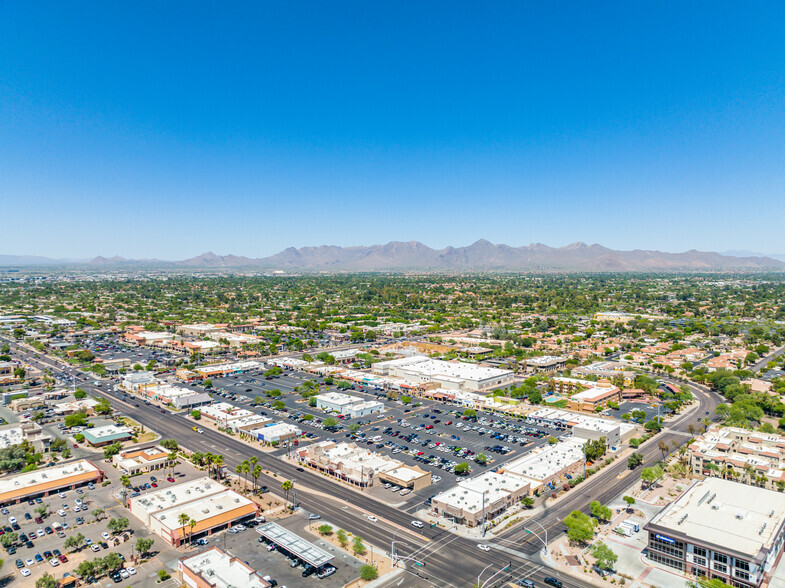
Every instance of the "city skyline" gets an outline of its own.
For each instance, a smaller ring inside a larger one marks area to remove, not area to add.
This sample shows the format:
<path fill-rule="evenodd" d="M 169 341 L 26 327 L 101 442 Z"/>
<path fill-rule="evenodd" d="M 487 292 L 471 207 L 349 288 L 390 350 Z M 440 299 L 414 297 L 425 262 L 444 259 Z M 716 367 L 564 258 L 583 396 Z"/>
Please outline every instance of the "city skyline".
<path fill-rule="evenodd" d="M 208 4 L 156 6 L 6 4 L 0 24 L 0 75 L 5 91 L 0 106 L 0 168 L 7 219 L 1 253 L 66 258 L 110 257 L 184 259 L 206 251 L 263 258 L 293 246 L 354 246 L 416 240 L 435 248 L 468 245 L 480 239 L 517 246 L 540 242 L 556 248 L 580 241 L 620 250 L 785 252 L 781 200 L 785 171 L 784 54 L 780 33 L 785 7 L 763 2 L 755 12 L 727 3 L 651 8 L 617 3 L 590 8 L 573 2 L 552 6 L 438 4 L 385 7 L 346 3 L 330 6 L 233 5 L 214 13 Z"/>

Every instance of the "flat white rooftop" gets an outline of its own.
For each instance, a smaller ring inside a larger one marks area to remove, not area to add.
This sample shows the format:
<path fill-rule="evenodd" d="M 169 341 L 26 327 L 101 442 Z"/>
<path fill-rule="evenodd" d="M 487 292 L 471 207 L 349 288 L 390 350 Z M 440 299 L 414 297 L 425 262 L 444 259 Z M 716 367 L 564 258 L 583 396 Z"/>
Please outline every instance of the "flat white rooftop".
<path fill-rule="evenodd" d="M 487 472 L 477 476 L 460 481 L 452 488 L 435 496 L 434 500 L 465 511 L 474 513 L 482 510 L 483 504 L 483 495 L 485 491 L 485 504 L 486 508 L 510 494 L 529 486 L 529 482 L 519 477 L 504 473 Z"/>
<path fill-rule="evenodd" d="M 93 473 L 97 474 L 101 471 L 90 462 L 85 459 L 56 466 L 34 470 L 32 471 L 4 477 L 0 478 L 0 495 L 24 489 L 32 491 L 35 486 L 42 485 L 50 486 L 55 482 L 88 473 Z"/>
<path fill-rule="evenodd" d="M 215 547 L 201 553 L 181 560 L 182 565 L 196 574 L 200 575 L 215 588 L 268 588 L 269 584 L 256 572 L 246 564 L 238 559 Z"/>
<path fill-rule="evenodd" d="M 649 524 L 668 528 L 697 542 L 722 546 L 755 558 L 761 550 L 770 550 L 785 518 L 785 495 L 778 492 L 718 478 L 710 477 L 699 482 L 654 517 Z"/>
<path fill-rule="evenodd" d="M 547 445 L 537 449 L 505 466 L 503 471 L 536 480 L 541 481 L 564 469 L 582 461 L 584 457 L 582 440 L 571 439 L 552 445 Z"/>

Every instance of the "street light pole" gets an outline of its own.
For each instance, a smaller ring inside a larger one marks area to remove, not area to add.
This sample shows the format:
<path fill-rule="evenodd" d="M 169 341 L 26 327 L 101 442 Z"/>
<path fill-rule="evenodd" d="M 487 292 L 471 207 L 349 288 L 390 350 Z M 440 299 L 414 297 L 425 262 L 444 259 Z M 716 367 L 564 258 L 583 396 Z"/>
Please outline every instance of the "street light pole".
<path fill-rule="evenodd" d="M 486 526 L 485 503 L 485 498 L 487 491 L 488 490 L 484 490 L 482 494 L 482 517 L 483 523 L 482 536 L 485 537 L 486 533 Z"/>
<path fill-rule="evenodd" d="M 547 530 L 542 524 L 532 519 L 528 523 L 533 523 L 538 525 L 543 531 L 545 536 L 544 540 L 534 533 L 525 527 L 524 528 L 527 532 L 533 534 L 539 538 L 543 543 L 543 550 L 545 555 L 549 554 L 548 553 L 548 549 Z"/>
<path fill-rule="evenodd" d="M 493 565 L 495 565 L 492 563 L 490 564 L 489 564 L 478 574 L 477 581 L 477 586 L 481 586 L 480 580 L 481 576 L 487 569 Z"/>

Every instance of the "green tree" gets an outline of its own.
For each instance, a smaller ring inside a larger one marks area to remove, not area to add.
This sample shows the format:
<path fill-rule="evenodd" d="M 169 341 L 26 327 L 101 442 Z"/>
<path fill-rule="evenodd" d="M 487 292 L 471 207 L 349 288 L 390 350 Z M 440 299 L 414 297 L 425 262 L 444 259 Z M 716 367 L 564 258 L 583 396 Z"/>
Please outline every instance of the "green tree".
<path fill-rule="evenodd" d="M 190 414 L 193 419 L 196 420 L 200 420 L 201 418 L 201 412 L 198 410 L 192 410 Z"/>
<path fill-rule="evenodd" d="M 627 505 L 628 510 L 630 508 L 634 505 L 636 501 L 635 501 L 634 497 L 626 495 L 622 498 Z"/>
<path fill-rule="evenodd" d="M 454 468 L 454 472 L 456 475 L 460 475 L 467 474 L 470 472 L 470 467 L 468 463 L 464 462 L 457 464 Z"/>
<path fill-rule="evenodd" d="M 476 410 L 472 409 L 467 409 L 463 411 L 463 416 L 474 419 L 478 416 L 477 415 Z"/>
<path fill-rule="evenodd" d="M 318 530 L 319 534 L 323 536 L 329 535 L 332 533 L 333 527 L 328 524 L 324 524 L 320 526 L 319 525 Z"/>
<path fill-rule="evenodd" d="M 609 521 L 612 517 L 612 510 L 608 507 L 603 505 L 598 501 L 595 500 L 590 503 L 590 509 L 593 516 L 602 521 Z"/>
<path fill-rule="evenodd" d="M 574 543 L 580 543 L 584 544 L 589 542 L 594 536 L 594 532 L 595 520 L 580 511 L 574 510 L 564 519 L 564 523 L 567 528 L 568 539 Z"/>
<path fill-rule="evenodd" d="M 529 509 L 533 507 L 535 501 L 533 497 L 526 495 L 522 500 L 522 504 L 523 504 L 525 508 Z"/>
<path fill-rule="evenodd" d="M 148 554 L 154 542 L 154 539 L 148 538 L 139 537 L 135 544 L 135 550 L 142 556 Z"/>
<path fill-rule="evenodd" d="M 484 453 L 480 453 L 476 455 L 475 460 L 478 463 L 483 465 L 487 463 L 487 457 Z"/>
<path fill-rule="evenodd" d="M 410 396 L 405 395 L 400 397 L 400 401 L 404 404 L 410 404 L 412 400 Z"/>
<path fill-rule="evenodd" d="M 117 553 L 110 553 L 103 558 L 101 562 L 103 568 L 108 572 L 113 572 L 117 570 L 123 566 L 123 561 Z"/>
<path fill-rule="evenodd" d="M 105 512 L 106 511 L 102 508 L 97 508 L 92 511 L 92 515 L 95 517 L 96 521 L 99 521 L 102 517 Z"/>
<path fill-rule="evenodd" d="M 618 556 L 613 552 L 611 548 L 601 541 L 600 541 L 591 546 L 591 554 L 596 560 L 596 565 L 602 569 L 611 569 L 618 559 Z"/>
<path fill-rule="evenodd" d="M 88 576 L 94 575 L 97 573 L 95 564 L 91 561 L 87 561 L 80 562 L 76 569 L 76 574 L 80 577 L 84 578 Z"/>
<path fill-rule="evenodd" d="M 86 414 L 79 412 L 65 416 L 64 423 L 66 427 L 86 426 L 87 420 Z"/>
<path fill-rule="evenodd" d="M 339 529 L 336 535 L 337 538 L 341 546 L 344 547 L 347 545 L 348 541 L 348 537 L 344 530 L 343 529 Z"/>
<path fill-rule="evenodd" d="M 213 383 L 211 379 L 206 379 L 202 382 L 202 386 L 205 388 L 211 388 L 213 387 Z"/>
<path fill-rule="evenodd" d="M 87 394 L 86 391 L 81 388 L 77 388 L 74 393 L 74 398 L 77 399 L 82 399 L 86 398 Z"/>
<path fill-rule="evenodd" d="M 338 422 L 335 418 L 331 417 L 327 417 L 323 422 L 323 426 L 327 429 L 330 429 L 337 426 Z"/>
<path fill-rule="evenodd" d="M 363 580 L 368 581 L 374 580 L 378 578 L 378 569 L 372 565 L 366 564 L 360 567 L 360 576 Z"/>
<path fill-rule="evenodd" d="M 127 518 L 123 517 L 119 518 L 113 518 L 109 520 L 107 524 L 107 528 L 114 534 L 118 534 L 128 528 L 129 522 Z"/>
<path fill-rule="evenodd" d="M 112 414 L 113 410 L 110 404 L 107 400 L 100 400 L 94 407 L 94 413 L 107 416 Z"/>
<path fill-rule="evenodd" d="M 71 535 L 67 537 L 64 543 L 64 548 L 69 549 L 76 550 L 81 548 L 84 544 L 85 537 L 80 532 L 75 535 Z"/>
<path fill-rule="evenodd" d="M 644 459 L 641 454 L 637 452 L 633 452 L 628 459 L 628 466 L 630 469 L 634 469 L 643 464 Z"/>
<path fill-rule="evenodd" d="M 353 538 L 352 543 L 352 549 L 355 554 L 360 555 L 365 554 L 366 550 L 363 539 L 358 535 Z"/>
<path fill-rule="evenodd" d="M 641 478 L 649 487 L 657 480 L 661 478 L 663 474 L 663 469 L 658 465 L 652 466 L 654 467 L 644 468 L 641 472 Z"/>
<path fill-rule="evenodd" d="M 293 487 L 293 483 L 289 480 L 285 480 L 281 485 L 282 490 L 285 492 L 285 502 L 288 502 L 288 496 Z"/>
<path fill-rule="evenodd" d="M 49 572 L 45 572 L 42 577 L 38 578 L 35 584 L 36 588 L 57 588 L 59 582 Z"/>

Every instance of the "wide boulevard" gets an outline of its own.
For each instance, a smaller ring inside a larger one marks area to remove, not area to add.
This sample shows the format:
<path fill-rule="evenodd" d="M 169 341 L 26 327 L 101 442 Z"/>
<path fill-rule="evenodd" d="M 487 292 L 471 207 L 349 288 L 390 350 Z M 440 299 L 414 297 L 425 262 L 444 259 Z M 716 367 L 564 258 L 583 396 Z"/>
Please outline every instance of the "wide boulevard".
<path fill-rule="evenodd" d="M 294 480 L 297 506 L 307 512 L 320 514 L 325 520 L 362 536 L 366 542 L 389 553 L 394 540 L 396 553 L 406 559 L 404 574 L 389 582 L 389 586 L 440 586 L 468 587 L 478 581 L 485 586 L 501 586 L 512 580 L 527 578 L 541 586 L 544 576 L 557 576 L 565 586 L 583 587 L 592 585 L 544 565 L 540 555 L 541 540 L 518 526 L 484 542 L 493 547 L 489 553 L 477 548 L 479 541 L 466 538 L 439 528 L 414 529 L 411 516 L 362 493 L 331 482 L 310 471 L 299 471 L 296 466 L 258 450 L 238 439 L 206 428 L 202 435 L 192 431 L 193 423 L 183 415 L 170 413 L 154 406 L 129 404 L 111 392 L 94 385 L 94 377 L 85 375 L 53 358 L 30 352 L 28 348 L 12 343 L 14 352 L 35 367 L 78 378 L 78 385 L 90 393 L 108 398 L 117 412 L 130 417 L 166 438 L 176 439 L 181 446 L 189 450 L 220 454 L 231 472 L 243 460 L 256 456 L 263 468 L 278 475 L 262 475 L 258 482 L 282 497 L 281 482 L 285 479 Z M 550 542 L 565 530 L 562 521 L 573 509 L 587 511 L 591 500 L 607 503 L 621 494 L 638 479 L 640 470 L 629 471 L 625 460 L 618 460 L 578 486 L 532 519 L 546 530 Z M 666 424 L 664 431 L 639 448 L 645 465 L 655 463 L 664 457 L 658 446 L 662 440 L 673 448 L 690 439 L 689 426 L 713 412 L 721 397 L 701 386 L 690 384 L 699 406 Z M 368 521 L 368 513 L 378 517 L 378 522 Z M 539 525 L 526 525 L 534 529 L 540 530 Z"/>

